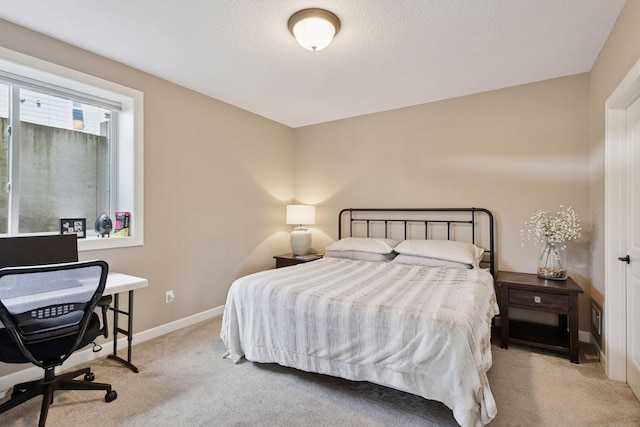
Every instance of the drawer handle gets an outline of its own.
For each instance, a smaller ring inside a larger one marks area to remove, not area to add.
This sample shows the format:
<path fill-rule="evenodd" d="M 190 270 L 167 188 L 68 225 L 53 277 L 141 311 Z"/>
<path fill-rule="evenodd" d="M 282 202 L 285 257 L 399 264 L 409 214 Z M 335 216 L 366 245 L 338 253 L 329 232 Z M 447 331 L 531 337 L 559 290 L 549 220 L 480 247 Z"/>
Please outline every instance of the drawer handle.
<path fill-rule="evenodd" d="M 538 303 L 537 304 L 541 303 L 541 297 L 539 296 L 534 296 L 534 303 Z"/>

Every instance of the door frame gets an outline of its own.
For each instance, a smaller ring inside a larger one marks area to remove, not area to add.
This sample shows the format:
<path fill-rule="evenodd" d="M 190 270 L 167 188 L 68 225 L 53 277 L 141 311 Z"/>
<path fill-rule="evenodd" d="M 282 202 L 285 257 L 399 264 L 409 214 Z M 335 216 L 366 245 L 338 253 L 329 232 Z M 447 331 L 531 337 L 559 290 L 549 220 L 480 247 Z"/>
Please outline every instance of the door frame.
<path fill-rule="evenodd" d="M 625 180 L 626 172 L 625 154 L 626 138 L 626 110 L 640 94 L 640 59 L 632 68 L 605 102 L 605 228 L 604 233 L 605 247 L 604 251 L 605 261 L 604 336 L 605 359 L 603 359 L 606 375 L 612 379 L 626 382 L 627 333 L 626 288 L 626 265 L 617 258 L 626 254 L 626 242 L 624 236 L 626 230 L 625 219 L 626 212 L 621 209 L 624 205 L 626 186 Z"/>

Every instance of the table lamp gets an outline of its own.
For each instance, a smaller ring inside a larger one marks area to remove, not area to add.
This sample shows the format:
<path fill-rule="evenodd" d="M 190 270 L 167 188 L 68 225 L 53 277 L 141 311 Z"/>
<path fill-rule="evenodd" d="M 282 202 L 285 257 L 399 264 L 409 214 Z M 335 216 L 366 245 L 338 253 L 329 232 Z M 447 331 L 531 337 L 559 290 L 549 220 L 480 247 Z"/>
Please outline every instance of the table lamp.
<path fill-rule="evenodd" d="M 311 224 L 315 224 L 315 206 L 307 205 L 287 205 L 286 210 L 286 224 L 292 224 L 299 225 L 291 231 L 290 240 L 293 254 L 296 256 L 304 255 L 308 254 L 311 248 L 311 243 L 312 239 L 311 232 L 302 225 Z"/>

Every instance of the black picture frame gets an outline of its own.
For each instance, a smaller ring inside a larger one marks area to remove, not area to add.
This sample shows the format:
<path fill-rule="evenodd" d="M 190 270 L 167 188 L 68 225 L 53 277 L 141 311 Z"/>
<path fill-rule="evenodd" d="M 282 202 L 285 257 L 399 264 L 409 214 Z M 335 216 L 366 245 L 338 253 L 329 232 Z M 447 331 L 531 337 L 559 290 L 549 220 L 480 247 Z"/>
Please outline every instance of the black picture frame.
<path fill-rule="evenodd" d="M 86 218 L 60 218 L 60 234 L 65 235 L 71 234 L 75 234 L 78 239 L 85 238 L 87 234 L 86 223 Z"/>

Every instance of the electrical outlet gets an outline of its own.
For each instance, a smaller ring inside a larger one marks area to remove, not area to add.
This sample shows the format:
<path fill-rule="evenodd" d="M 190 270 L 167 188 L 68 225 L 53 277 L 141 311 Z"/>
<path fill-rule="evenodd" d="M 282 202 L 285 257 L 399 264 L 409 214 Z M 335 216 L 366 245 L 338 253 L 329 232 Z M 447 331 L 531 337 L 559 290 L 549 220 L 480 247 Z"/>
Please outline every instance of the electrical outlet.
<path fill-rule="evenodd" d="M 175 297 L 174 291 L 172 290 L 170 290 L 166 292 L 166 301 L 165 299 L 166 304 L 172 303 L 174 301 Z"/>

